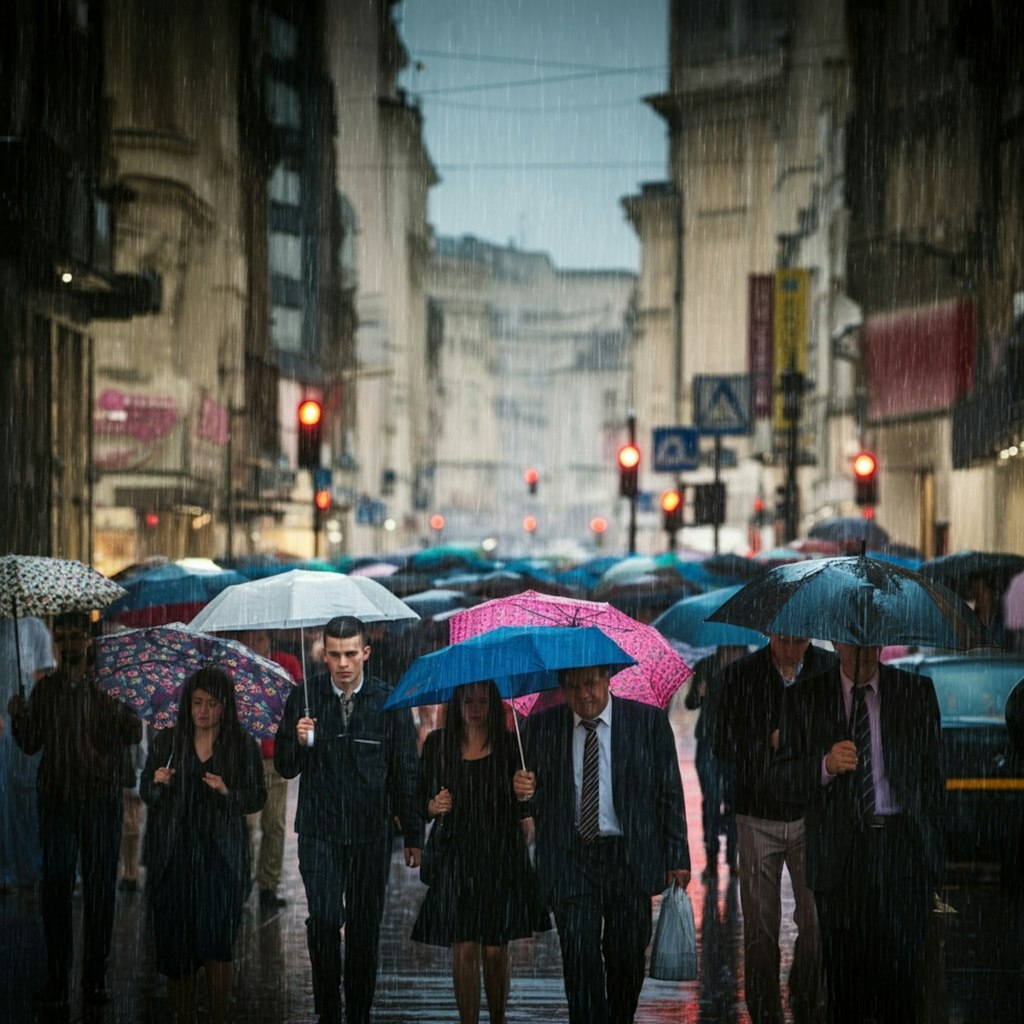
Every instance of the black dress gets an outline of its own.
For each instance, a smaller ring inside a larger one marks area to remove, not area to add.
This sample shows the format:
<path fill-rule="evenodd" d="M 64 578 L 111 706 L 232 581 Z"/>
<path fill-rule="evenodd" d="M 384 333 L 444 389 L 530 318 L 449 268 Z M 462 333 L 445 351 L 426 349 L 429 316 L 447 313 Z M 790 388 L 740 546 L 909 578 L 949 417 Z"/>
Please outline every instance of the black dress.
<path fill-rule="evenodd" d="M 452 794 L 452 810 L 439 825 L 446 832 L 437 880 L 428 890 L 411 933 L 413 940 L 437 946 L 469 941 L 497 947 L 552 927 L 548 911 L 539 898 L 520 823 L 519 808 L 510 783 L 517 766 L 513 749 L 472 760 L 461 759 L 441 772 L 441 730 L 431 733 L 424 744 L 419 783 L 419 798 L 425 818 L 428 801 L 445 785 Z"/>

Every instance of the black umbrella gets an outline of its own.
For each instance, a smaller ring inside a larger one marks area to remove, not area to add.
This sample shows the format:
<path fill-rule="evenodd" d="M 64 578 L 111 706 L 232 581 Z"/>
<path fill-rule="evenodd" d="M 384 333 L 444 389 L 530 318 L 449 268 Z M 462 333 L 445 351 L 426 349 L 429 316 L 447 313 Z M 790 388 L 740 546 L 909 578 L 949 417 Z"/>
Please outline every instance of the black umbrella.
<path fill-rule="evenodd" d="M 722 622 L 751 628 L 763 633 L 810 637 L 861 646 L 882 646 L 899 643 L 958 649 L 981 645 L 985 630 L 973 611 L 953 591 L 898 564 L 861 555 L 826 558 L 780 566 L 751 582 L 706 619 L 711 622 Z"/>
<path fill-rule="evenodd" d="M 939 582 L 966 598 L 970 597 L 970 583 L 973 577 L 982 577 L 988 580 L 997 594 L 1001 594 L 1013 577 L 1024 571 L 1024 556 L 1010 553 L 978 551 L 968 549 L 922 562 L 918 568 L 921 575 Z"/>
<path fill-rule="evenodd" d="M 808 537 L 823 540 L 828 540 L 847 547 L 855 545 L 859 548 L 861 542 L 865 542 L 868 548 L 873 550 L 884 549 L 890 545 L 890 537 L 886 530 L 870 519 L 851 516 L 835 516 L 824 519 L 813 525 L 808 531 Z"/>

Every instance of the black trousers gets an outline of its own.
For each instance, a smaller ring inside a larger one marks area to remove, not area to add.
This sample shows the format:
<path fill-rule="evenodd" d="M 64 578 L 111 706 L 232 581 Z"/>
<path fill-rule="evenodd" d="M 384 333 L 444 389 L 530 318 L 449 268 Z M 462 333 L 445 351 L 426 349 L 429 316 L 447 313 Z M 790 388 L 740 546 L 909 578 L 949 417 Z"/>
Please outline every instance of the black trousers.
<path fill-rule="evenodd" d="M 587 845 L 576 839 L 563 879 L 556 890 L 554 912 L 561 946 L 564 980 L 571 1024 L 631 1024 L 645 976 L 646 949 L 651 937 L 651 897 L 640 888 L 627 861 L 625 841 L 614 837 Z"/>
<path fill-rule="evenodd" d="M 311 961 L 315 1008 L 323 1021 L 341 1021 L 340 985 L 343 975 L 347 1024 L 368 1024 L 375 991 L 378 962 L 379 935 L 391 859 L 391 838 L 360 844 L 341 844 L 299 834 L 298 841 L 299 866 L 308 901 L 307 940 Z M 345 960 L 343 973 L 340 932 L 345 927 Z"/>
<path fill-rule="evenodd" d="M 860 1024 L 867 1021 L 889 1024 L 915 1024 L 919 1017 L 921 951 L 934 893 L 916 856 L 906 826 L 898 819 L 884 828 L 865 828 L 855 834 L 849 860 L 851 868 L 847 881 L 829 892 L 814 893 L 819 921 L 831 1024 Z"/>
<path fill-rule="evenodd" d="M 118 862 L 123 815 L 122 795 L 119 789 L 115 794 L 83 801 L 69 801 L 43 795 L 39 797 L 39 818 L 43 868 L 41 891 L 42 922 L 47 951 L 49 982 L 67 992 L 73 953 L 73 899 L 77 863 L 81 859 L 83 918 L 82 988 L 86 990 L 103 987 L 112 939 Z"/>

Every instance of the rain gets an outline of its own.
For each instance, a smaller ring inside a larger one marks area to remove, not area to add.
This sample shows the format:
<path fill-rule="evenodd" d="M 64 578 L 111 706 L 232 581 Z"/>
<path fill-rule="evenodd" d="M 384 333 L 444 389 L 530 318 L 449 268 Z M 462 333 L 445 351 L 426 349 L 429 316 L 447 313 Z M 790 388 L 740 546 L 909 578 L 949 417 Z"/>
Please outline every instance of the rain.
<path fill-rule="evenodd" d="M 0 52 L 0 474 L 0 1020 L 177 1021 L 157 907 L 170 902 L 146 862 L 160 855 L 159 797 L 176 777 L 197 784 L 176 891 L 217 905 L 195 921 L 221 955 L 198 975 L 196 1020 L 338 1021 L 306 942 L 327 919 L 298 863 L 303 816 L 332 802 L 309 781 L 322 743 L 350 742 L 369 776 L 387 761 L 393 832 L 371 1019 L 384 1022 L 500 1019 L 482 980 L 475 1013 L 446 946 L 423 941 L 422 908 L 438 912 L 411 854 L 434 794 L 414 792 L 427 739 L 492 678 L 508 734 L 469 733 L 524 775 L 485 808 L 526 805 L 524 888 L 550 877 L 553 721 L 572 723 L 573 856 L 610 883 L 622 855 L 647 893 L 612 932 L 652 921 L 634 1020 L 788 1024 L 883 1019 L 914 1003 L 921 1023 L 1024 1020 L 1024 499 L 1024 207 L 1021 202 L 1024 14 L 1013 0 L 862 4 L 832 0 L 233 0 L 162 7 L 137 0 L 15 0 Z M 555 885 L 548 920 L 508 929 L 507 1021 L 594 1019 L 563 942 L 572 927 Z M 837 919 L 869 920 L 877 893 L 892 884 L 905 902 L 876 912 L 882 950 L 908 943 L 915 963 L 864 960 Z M 326 622 L 337 614 L 364 621 L 369 688 L 352 697 Z M 653 933 L 677 898 L 693 910 L 693 945 L 678 976 L 661 967 Z M 583 826 L 587 745 L 597 732 L 616 790 L 594 836 Z M 229 873 L 197 852 L 235 786 Z M 576 707 L 596 660 L 610 671 L 611 724 Z M 495 653 L 507 630 L 554 631 L 556 651 Z M 745 868 L 773 859 L 775 908 L 757 905 Z M 55 809 L 58 791 L 103 853 L 100 871 Z M 889 969 L 902 1003 L 872 1005 L 872 978 Z M 331 684 L 344 695 L 336 737 L 318 709 Z M 677 851 L 651 884 L 644 868 L 649 848 Z M 195 775 L 188 753 L 212 737 L 217 760 Z M 829 872 L 852 849 L 868 866 L 862 875 Z M 613 955 L 613 1001 L 635 983 Z M 183 685 L 214 667 L 208 686 L 182 704 Z M 613 755 L 615 730 L 637 727 L 630 749 Z M 103 953 L 107 896 L 114 914 L 110 956 Z M 603 634 L 580 665 L 584 626 Z M 754 734 L 736 724 L 753 693 Z M 400 737 L 380 755 L 385 721 Z M 667 880 L 686 870 L 686 900 Z M 479 907 L 502 906 L 497 882 Z"/>

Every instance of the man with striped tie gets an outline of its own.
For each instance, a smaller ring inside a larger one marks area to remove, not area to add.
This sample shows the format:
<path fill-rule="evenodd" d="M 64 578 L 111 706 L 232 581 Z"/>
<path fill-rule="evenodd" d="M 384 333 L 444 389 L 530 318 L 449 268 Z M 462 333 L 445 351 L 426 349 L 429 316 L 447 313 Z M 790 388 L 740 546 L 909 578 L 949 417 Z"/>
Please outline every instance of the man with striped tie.
<path fill-rule="evenodd" d="M 560 684 L 566 703 L 528 719 L 523 738 L 528 770 L 515 773 L 514 791 L 535 823 L 537 875 L 543 895 L 554 913 L 562 952 L 564 978 L 571 1024 L 628 1024 L 633 1021 L 645 971 L 645 951 L 651 936 L 651 897 L 673 882 L 686 887 L 691 877 L 681 779 L 673 734 L 664 710 L 610 695 L 608 667 L 593 666 L 563 671 Z"/>
<path fill-rule="evenodd" d="M 786 694 L 783 707 L 779 753 L 772 766 L 773 785 L 780 798 L 806 800 L 806 866 L 819 917 L 830 1014 L 833 1024 L 867 1021 L 915 1024 L 920 1004 L 919 959 L 935 888 L 940 884 L 943 866 L 943 816 L 945 784 L 939 708 L 931 680 L 879 664 L 879 648 L 836 643 L 839 667 Z"/>

